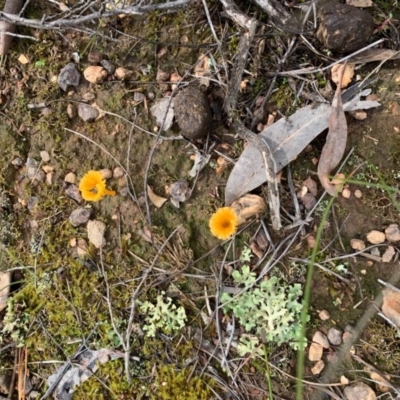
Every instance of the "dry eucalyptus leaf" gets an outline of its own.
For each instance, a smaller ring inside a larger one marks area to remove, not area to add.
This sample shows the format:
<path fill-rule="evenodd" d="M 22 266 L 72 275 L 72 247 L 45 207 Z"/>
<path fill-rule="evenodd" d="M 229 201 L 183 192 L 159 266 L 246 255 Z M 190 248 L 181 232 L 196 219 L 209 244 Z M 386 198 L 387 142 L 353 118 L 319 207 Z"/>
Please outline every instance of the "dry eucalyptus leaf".
<path fill-rule="evenodd" d="M 240 225 L 246 222 L 246 220 L 254 216 L 256 216 L 265 211 L 266 207 L 265 200 L 261 197 L 257 195 L 250 194 L 246 194 L 232 203 L 231 206 L 235 211 L 239 217 L 238 224 Z"/>
<path fill-rule="evenodd" d="M 356 7 L 363 8 L 372 7 L 373 5 L 373 4 L 372 0 L 346 0 L 346 3 L 349 5 Z"/>
<path fill-rule="evenodd" d="M 150 200 L 157 208 L 161 208 L 167 200 L 167 198 L 164 198 L 155 194 L 149 185 L 147 185 L 147 190 L 148 196 Z"/>
<path fill-rule="evenodd" d="M 387 60 L 392 59 L 396 59 L 400 58 L 400 51 L 390 50 L 392 49 L 378 48 L 372 48 L 365 51 L 349 59 L 353 63 L 363 63 L 379 61 Z"/>
<path fill-rule="evenodd" d="M 88 349 L 78 354 L 74 359 L 74 363 L 67 369 L 63 365 L 52 375 L 48 377 L 47 383 L 50 388 L 55 383 L 54 398 L 60 400 L 71 400 L 76 389 L 79 386 L 93 375 L 98 370 L 100 365 L 119 358 L 123 358 L 123 353 L 116 351 L 103 348 L 97 351 L 93 351 Z"/>
<path fill-rule="evenodd" d="M 288 118 L 282 118 L 265 129 L 259 134 L 267 143 L 271 150 L 276 166 L 276 172 L 278 172 L 292 161 L 303 151 L 306 146 L 328 127 L 328 123 L 330 110 L 330 105 L 323 103 L 318 103 L 301 108 Z M 227 205 L 231 204 L 235 199 L 253 190 L 266 182 L 265 166 L 260 151 L 254 146 L 250 144 L 245 149 L 236 163 L 230 174 L 225 191 L 225 201 Z M 343 107 L 345 112 L 357 109 L 365 109 L 379 106 L 380 103 L 372 101 L 361 101 L 357 98 L 353 100 L 354 96 L 366 86 L 354 85 L 343 94 L 346 101 Z"/>
<path fill-rule="evenodd" d="M 138 232 L 142 239 L 147 242 L 149 243 L 153 243 L 152 236 L 152 234 L 150 230 L 147 226 L 144 226 L 143 229 L 139 229 Z"/>
<path fill-rule="evenodd" d="M 337 64 L 332 67 L 331 71 L 332 81 L 336 84 L 338 84 L 343 72 L 343 75 L 341 83 L 341 88 L 345 88 L 350 84 L 353 77 L 354 76 L 355 64 Z M 344 73 L 343 71 L 344 68 Z"/>
<path fill-rule="evenodd" d="M 322 150 L 318 166 L 318 176 L 323 187 L 332 196 L 336 194 L 337 190 L 335 186 L 331 184 L 329 176 L 334 168 L 335 169 L 341 160 L 345 151 L 348 131 L 346 118 L 344 113 L 341 95 L 341 87 L 339 83 L 337 87 L 331 108 L 328 125 L 329 129 L 325 144 Z"/>
<path fill-rule="evenodd" d="M 196 150 L 194 162 L 194 164 L 190 172 L 189 171 L 189 176 L 193 178 L 197 176 L 200 171 L 207 165 L 210 159 L 211 155 L 212 154 L 204 155 L 202 154 Z"/>

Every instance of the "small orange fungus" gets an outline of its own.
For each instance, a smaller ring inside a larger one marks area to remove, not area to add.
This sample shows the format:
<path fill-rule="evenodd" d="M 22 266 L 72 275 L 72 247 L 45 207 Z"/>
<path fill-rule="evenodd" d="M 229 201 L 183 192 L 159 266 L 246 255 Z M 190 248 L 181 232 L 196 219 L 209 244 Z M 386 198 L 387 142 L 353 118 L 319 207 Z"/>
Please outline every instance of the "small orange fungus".
<path fill-rule="evenodd" d="M 110 190 L 106 189 L 105 181 L 103 176 L 100 171 L 95 171 L 91 170 L 84 175 L 80 181 L 79 185 L 79 189 L 82 193 L 83 199 L 87 201 L 93 201 L 95 202 L 101 200 L 104 196 L 109 195 L 114 196 L 117 192 Z"/>
<path fill-rule="evenodd" d="M 224 207 L 217 210 L 217 212 L 212 215 L 209 222 L 209 226 L 212 234 L 218 238 L 218 239 L 225 240 L 232 236 L 236 232 L 238 223 L 238 217 L 236 213 L 233 208 L 229 207 Z"/>

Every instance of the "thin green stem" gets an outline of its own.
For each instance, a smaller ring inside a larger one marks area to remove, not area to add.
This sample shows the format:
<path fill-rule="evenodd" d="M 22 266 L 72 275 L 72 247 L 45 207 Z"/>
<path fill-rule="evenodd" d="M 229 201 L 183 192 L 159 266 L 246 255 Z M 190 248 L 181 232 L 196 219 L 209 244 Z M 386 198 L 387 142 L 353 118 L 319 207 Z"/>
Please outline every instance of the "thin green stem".
<path fill-rule="evenodd" d="M 304 293 L 303 306 L 301 314 L 301 325 L 299 342 L 302 342 L 306 334 L 306 325 L 308 313 L 313 275 L 318 249 L 325 223 L 328 219 L 328 216 L 336 196 L 333 196 L 324 212 L 316 234 L 315 244 L 312 251 L 310 262 L 308 268 L 307 276 Z M 303 400 L 303 386 L 302 381 L 304 374 L 305 348 L 298 350 L 297 365 L 297 371 L 296 375 L 297 379 L 296 392 L 296 400 Z"/>

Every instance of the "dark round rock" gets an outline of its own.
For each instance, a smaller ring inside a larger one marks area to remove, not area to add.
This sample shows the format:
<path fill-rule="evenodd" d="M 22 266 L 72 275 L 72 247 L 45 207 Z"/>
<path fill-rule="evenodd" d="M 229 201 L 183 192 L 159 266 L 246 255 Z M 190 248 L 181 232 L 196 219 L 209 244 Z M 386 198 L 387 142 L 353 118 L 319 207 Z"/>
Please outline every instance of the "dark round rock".
<path fill-rule="evenodd" d="M 212 121 L 212 112 L 206 96 L 198 87 L 187 87 L 179 92 L 177 96 L 174 99 L 174 113 L 182 135 L 190 139 L 198 139 L 204 137 L 210 132 Z"/>
<path fill-rule="evenodd" d="M 358 50 L 364 47 L 373 33 L 374 25 L 372 16 L 367 12 L 362 9 L 346 4 L 338 3 L 334 1 L 330 1 L 321 6 L 318 12 L 318 16 L 319 24 L 317 32 L 317 37 L 322 44 L 328 49 L 334 52 L 341 53 L 350 53 Z"/>

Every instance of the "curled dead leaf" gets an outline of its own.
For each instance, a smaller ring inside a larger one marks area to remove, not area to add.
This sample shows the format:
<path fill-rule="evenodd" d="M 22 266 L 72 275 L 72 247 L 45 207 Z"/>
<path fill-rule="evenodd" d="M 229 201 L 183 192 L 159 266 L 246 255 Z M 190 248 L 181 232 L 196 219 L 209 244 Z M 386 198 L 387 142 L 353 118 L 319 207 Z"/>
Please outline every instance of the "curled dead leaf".
<path fill-rule="evenodd" d="M 163 205 L 167 200 L 167 198 L 164 198 L 155 194 L 149 185 L 148 184 L 147 189 L 148 196 L 150 200 L 157 208 L 161 208 Z"/>

